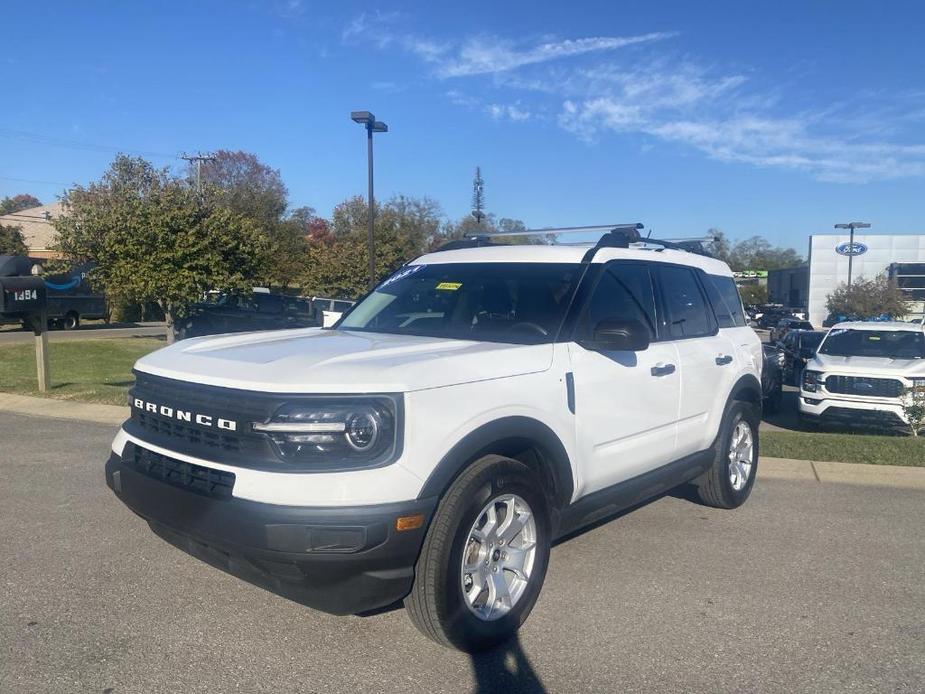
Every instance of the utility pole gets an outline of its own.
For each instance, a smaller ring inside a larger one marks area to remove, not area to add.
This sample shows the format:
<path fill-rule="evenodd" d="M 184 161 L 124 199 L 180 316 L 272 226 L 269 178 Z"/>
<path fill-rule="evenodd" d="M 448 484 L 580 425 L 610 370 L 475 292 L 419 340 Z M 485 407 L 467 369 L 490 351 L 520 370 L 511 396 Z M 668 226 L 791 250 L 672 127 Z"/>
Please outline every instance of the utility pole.
<path fill-rule="evenodd" d="M 485 216 L 484 209 L 484 180 L 481 174 L 480 169 L 477 165 L 474 180 L 473 178 L 472 215 L 476 220 L 477 226 L 481 230 L 483 220 Z"/>
<path fill-rule="evenodd" d="M 196 184 L 197 194 L 201 195 L 201 169 L 203 161 L 215 161 L 216 157 L 209 155 L 203 155 L 201 152 L 196 155 L 183 154 L 179 157 L 191 164 L 194 162 L 196 163 Z"/>

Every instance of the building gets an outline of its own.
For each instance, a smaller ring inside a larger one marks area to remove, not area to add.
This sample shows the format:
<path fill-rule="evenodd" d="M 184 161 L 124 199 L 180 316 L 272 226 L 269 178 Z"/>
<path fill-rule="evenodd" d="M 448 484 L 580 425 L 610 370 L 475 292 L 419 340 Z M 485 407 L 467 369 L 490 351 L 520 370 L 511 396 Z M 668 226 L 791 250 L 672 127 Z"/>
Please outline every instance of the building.
<path fill-rule="evenodd" d="M 848 234 L 811 235 L 809 242 L 808 321 L 821 326 L 827 316 L 826 299 L 838 286 L 848 281 L 849 257 L 852 263 L 852 279 L 871 278 L 884 274 L 895 277 L 914 303 L 909 316 L 922 315 L 925 283 L 925 264 L 925 235 L 889 235 L 855 234 L 853 249 L 849 244 L 850 239 Z"/>
<path fill-rule="evenodd" d="M 0 216 L 0 225 L 7 226 L 15 226 L 20 228 L 27 248 L 29 256 L 39 258 L 52 258 L 57 256 L 53 248 L 56 238 L 56 231 L 51 223 L 53 219 L 63 213 L 63 206 L 59 201 L 50 204 L 28 209 L 5 215 Z"/>
<path fill-rule="evenodd" d="M 809 265 L 804 265 L 795 267 L 773 270 L 769 271 L 767 284 L 769 302 L 792 308 L 806 308 L 808 301 L 809 279 Z"/>

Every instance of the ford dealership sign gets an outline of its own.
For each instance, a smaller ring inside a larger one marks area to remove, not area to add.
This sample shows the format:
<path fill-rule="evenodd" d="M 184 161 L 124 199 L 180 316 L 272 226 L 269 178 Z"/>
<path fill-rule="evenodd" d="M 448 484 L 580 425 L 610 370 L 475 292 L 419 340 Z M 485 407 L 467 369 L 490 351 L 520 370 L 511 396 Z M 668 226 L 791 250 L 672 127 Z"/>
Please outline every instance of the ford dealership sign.
<path fill-rule="evenodd" d="M 838 244 L 835 249 L 838 254 L 846 256 L 857 256 L 862 255 L 867 252 L 868 248 L 864 243 L 858 242 L 843 242 L 845 243 Z"/>

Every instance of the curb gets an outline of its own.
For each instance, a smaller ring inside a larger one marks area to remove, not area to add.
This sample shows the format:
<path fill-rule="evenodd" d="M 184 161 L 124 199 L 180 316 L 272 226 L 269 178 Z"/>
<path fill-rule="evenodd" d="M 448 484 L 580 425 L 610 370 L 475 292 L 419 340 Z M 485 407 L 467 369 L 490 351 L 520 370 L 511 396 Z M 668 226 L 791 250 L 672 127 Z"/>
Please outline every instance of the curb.
<path fill-rule="evenodd" d="M 925 490 L 925 467 L 916 467 L 798 460 L 792 459 L 761 457 L 759 461 L 759 479 L 774 479 L 791 480 L 824 484 L 829 483 L 894 487 Z"/>
<path fill-rule="evenodd" d="M 128 407 L 70 401 L 51 398 L 45 398 L 5 393 L 0 392 L 0 412 L 7 412 L 24 415 L 63 419 L 87 421 L 104 424 L 121 425 L 129 416 L 130 411 Z"/>

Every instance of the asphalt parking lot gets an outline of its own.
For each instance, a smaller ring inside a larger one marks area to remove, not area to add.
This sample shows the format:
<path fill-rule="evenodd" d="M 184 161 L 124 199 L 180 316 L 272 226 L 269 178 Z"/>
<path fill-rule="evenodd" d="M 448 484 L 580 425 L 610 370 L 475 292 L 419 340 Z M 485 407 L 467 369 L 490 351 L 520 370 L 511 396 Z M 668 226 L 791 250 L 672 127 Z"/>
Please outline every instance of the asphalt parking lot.
<path fill-rule="evenodd" d="M 924 492 L 914 490 L 760 478 L 749 504 L 735 512 L 706 509 L 678 496 L 665 497 L 559 544 L 553 551 L 545 589 L 517 644 L 474 658 L 435 646 L 416 633 L 400 609 L 370 617 L 335 618 L 306 609 L 222 574 L 161 542 L 104 487 L 102 467 L 114 429 L 108 425 L 0 414 L 0 692 L 413 692 L 520 691 L 579 692 L 922 692 L 925 686 Z"/>

